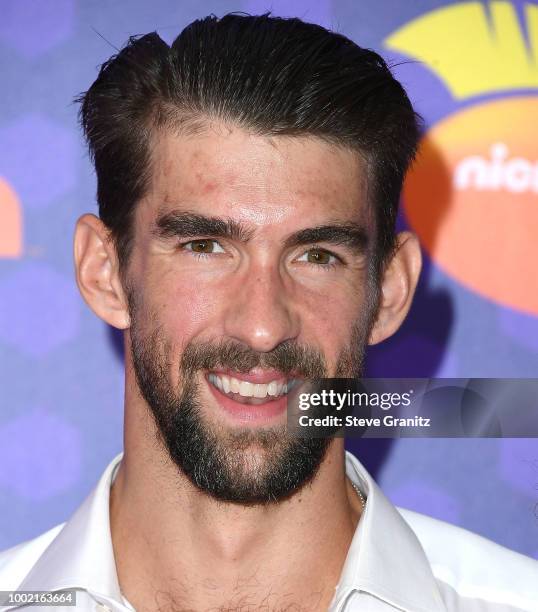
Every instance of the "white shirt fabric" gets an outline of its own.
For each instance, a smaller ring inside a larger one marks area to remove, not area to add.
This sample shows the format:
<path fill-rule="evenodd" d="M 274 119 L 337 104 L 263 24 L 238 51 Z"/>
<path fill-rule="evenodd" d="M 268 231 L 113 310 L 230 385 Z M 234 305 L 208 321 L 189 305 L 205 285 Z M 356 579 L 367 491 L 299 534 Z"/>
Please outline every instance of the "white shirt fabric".
<path fill-rule="evenodd" d="M 367 498 L 366 507 L 357 526 L 329 612 L 508 612 L 538 612 L 538 562 L 500 546 L 468 531 L 417 513 L 395 507 L 385 496 L 359 461 L 352 454 L 346 453 L 346 473 Z M 120 592 L 112 547 L 109 518 L 109 491 L 122 456 L 120 453 L 107 467 L 95 489 L 69 520 L 32 540 L 0 553 L 0 590 L 23 591 L 77 589 L 77 610 L 96 612 L 132 612 L 133 608 Z M 42 612 L 75 611 L 73 607 L 38 607 Z M 29 610 L 29 606 L 20 605 L 17 610 Z M 2 610 L 14 610 L 13 606 Z"/>

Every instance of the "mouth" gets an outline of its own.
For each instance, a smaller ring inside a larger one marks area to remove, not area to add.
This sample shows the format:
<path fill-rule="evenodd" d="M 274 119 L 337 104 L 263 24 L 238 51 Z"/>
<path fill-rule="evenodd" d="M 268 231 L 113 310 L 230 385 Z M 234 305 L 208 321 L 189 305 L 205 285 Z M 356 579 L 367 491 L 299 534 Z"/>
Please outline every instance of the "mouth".
<path fill-rule="evenodd" d="M 229 375 L 223 374 L 209 373 L 207 377 L 210 384 L 231 399 L 244 404 L 258 405 L 272 401 L 288 394 L 297 383 L 297 379 L 275 379 L 265 383 L 257 383 L 244 380 Z"/>
<path fill-rule="evenodd" d="M 247 374 L 227 372 L 206 372 L 206 378 L 210 390 L 220 406 L 235 420 L 252 423 L 270 421 L 286 412 L 288 395 L 300 382 L 299 378 L 284 377 L 280 372 L 255 371 Z"/>

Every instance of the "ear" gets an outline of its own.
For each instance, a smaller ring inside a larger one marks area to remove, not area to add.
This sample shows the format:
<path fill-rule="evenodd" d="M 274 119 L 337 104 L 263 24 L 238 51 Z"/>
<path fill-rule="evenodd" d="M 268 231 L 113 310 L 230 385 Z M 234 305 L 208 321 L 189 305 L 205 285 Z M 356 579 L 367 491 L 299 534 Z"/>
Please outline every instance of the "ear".
<path fill-rule="evenodd" d="M 386 266 L 383 275 L 381 287 L 381 293 L 377 317 L 370 334 L 369 344 L 376 344 L 386 339 L 396 332 L 404 320 L 410 308 L 418 280 L 422 264 L 421 252 L 417 237 L 409 232 L 401 232 L 397 237 L 395 253 Z"/>
<path fill-rule="evenodd" d="M 116 249 L 110 237 L 109 230 L 99 218 L 91 214 L 85 214 L 77 220 L 74 238 L 74 258 L 77 283 L 81 294 L 87 304 L 96 315 L 109 324 L 119 329 L 127 329 L 130 324 L 126 297 L 122 286 Z"/>

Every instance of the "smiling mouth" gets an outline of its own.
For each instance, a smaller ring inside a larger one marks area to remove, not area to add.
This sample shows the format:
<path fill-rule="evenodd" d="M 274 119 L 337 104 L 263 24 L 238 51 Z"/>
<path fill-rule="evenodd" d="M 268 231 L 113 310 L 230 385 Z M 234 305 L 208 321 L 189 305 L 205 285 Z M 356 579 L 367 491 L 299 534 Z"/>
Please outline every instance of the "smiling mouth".
<path fill-rule="evenodd" d="M 208 373 L 207 378 L 208 382 L 222 394 L 239 403 L 255 405 L 265 404 L 283 398 L 300 382 L 296 379 L 274 380 L 267 383 L 254 383 L 236 378 L 228 375 L 212 373 Z"/>

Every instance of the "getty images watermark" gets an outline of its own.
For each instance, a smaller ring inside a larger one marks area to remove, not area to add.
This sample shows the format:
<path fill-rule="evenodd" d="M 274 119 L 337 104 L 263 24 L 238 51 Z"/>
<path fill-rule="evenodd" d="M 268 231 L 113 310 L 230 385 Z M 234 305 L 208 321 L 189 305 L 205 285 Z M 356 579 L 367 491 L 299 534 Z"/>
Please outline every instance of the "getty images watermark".
<path fill-rule="evenodd" d="M 431 418 L 416 415 L 412 417 L 396 417 L 393 413 L 385 414 L 382 418 L 370 416 L 358 416 L 354 414 L 339 414 L 342 411 L 346 412 L 351 408 L 370 408 L 375 407 L 385 411 L 398 407 L 407 407 L 411 405 L 414 389 L 401 393 L 395 392 L 373 393 L 365 392 L 353 392 L 349 389 L 345 392 L 339 392 L 332 389 L 323 389 L 319 392 L 309 393 L 300 393 L 298 397 L 299 410 L 306 411 L 313 407 L 321 407 L 332 410 L 336 410 L 337 414 L 327 414 L 323 416 L 299 415 L 299 426 L 304 427 L 378 427 L 382 425 L 388 427 L 429 427 Z"/>
<path fill-rule="evenodd" d="M 402 437 L 538 437 L 538 379 L 378 379 L 326 379 L 302 382 L 295 387 L 288 397 L 288 428 L 292 434 L 302 437 L 321 437 L 332 436 L 389 438 Z"/>

